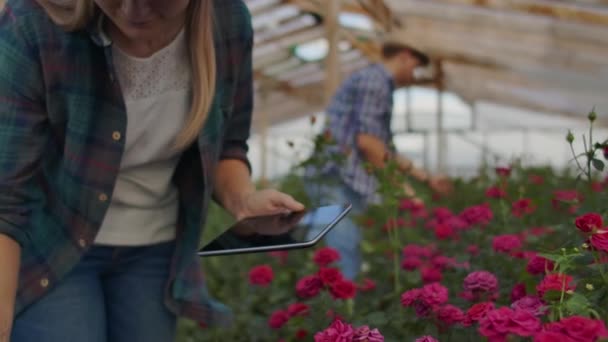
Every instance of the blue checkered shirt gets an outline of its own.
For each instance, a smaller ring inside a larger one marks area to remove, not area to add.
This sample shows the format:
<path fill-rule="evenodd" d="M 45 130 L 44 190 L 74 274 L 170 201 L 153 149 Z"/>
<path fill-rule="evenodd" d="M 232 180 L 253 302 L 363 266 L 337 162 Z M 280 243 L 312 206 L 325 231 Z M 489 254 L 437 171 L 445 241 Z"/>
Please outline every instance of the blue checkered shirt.
<path fill-rule="evenodd" d="M 329 162 L 320 170 L 307 169 L 307 174 L 339 176 L 347 186 L 364 197 L 367 203 L 377 203 L 379 199 L 377 192 L 378 183 L 376 177 L 366 170 L 364 156 L 356 147 L 356 135 L 363 133 L 375 136 L 385 143 L 393 151 L 393 135 L 391 131 L 391 122 L 393 102 L 394 81 L 392 77 L 382 64 L 373 64 L 354 73 L 344 81 L 332 99 L 326 111 L 327 121 L 325 129 L 330 133 L 336 144 L 326 149 L 326 153 L 342 152 L 347 154 L 346 160 L 341 164 L 334 162 Z"/>

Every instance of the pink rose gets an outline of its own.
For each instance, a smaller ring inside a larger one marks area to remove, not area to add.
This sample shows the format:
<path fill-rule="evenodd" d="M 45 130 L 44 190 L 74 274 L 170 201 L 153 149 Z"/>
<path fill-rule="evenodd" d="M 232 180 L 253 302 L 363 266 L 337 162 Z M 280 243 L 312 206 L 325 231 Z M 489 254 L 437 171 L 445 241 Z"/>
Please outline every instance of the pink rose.
<path fill-rule="evenodd" d="M 445 256 L 439 255 L 434 257 L 431 261 L 432 264 L 437 268 L 441 270 L 441 269 L 445 269 L 449 266 L 453 266 L 457 262 L 452 258 L 447 257 Z"/>
<path fill-rule="evenodd" d="M 286 311 L 280 310 L 276 310 L 270 317 L 268 322 L 269 326 L 273 329 L 279 329 L 286 324 L 289 320 L 289 315 Z"/>
<path fill-rule="evenodd" d="M 445 304 L 448 300 L 448 289 L 442 285 L 438 283 L 433 283 L 424 286 L 421 291 L 419 299 L 421 300 L 430 306 L 435 306 Z"/>
<path fill-rule="evenodd" d="M 436 313 L 437 315 L 437 319 L 447 325 L 452 325 L 463 322 L 465 318 L 465 316 L 461 309 L 455 306 L 447 304 L 443 306 L 438 309 Z"/>
<path fill-rule="evenodd" d="M 516 309 L 510 317 L 510 321 L 508 329 L 510 333 L 520 336 L 525 337 L 532 336 L 541 330 L 542 324 L 540 320 L 530 312 L 525 310 L 518 310 Z"/>
<path fill-rule="evenodd" d="M 340 320 L 335 320 L 328 328 L 321 332 L 316 333 L 314 337 L 314 342 L 352 342 L 354 335 L 354 331 L 353 327 L 349 324 L 345 324 Z"/>
<path fill-rule="evenodd" d="M 527 311 L 536 316 L 540 316 L 544 315 L 547 310 L 547 308 L 541 299 L 537 297 L 533 296 L 526 296 L 512 303 L 511 308 L 515 310 L 520 310 Z"/>
<path fill-rule="evenodd" d="M 250 284 L 254 285 L 267 286 L 273 281 L 274 276 L 272 268 L 268 265 L 261 265 L 252 268 L 249 273 L 249 280 Z"/>
<path fill-rule="evenodd" d="M 381 334 L 377 328 L 372 330 L 367 326 L 364 326 L 357 328 L 354 334 L 353 342 L 384 342 L 384 338 Z"/>
<path fill-rule="evenodd" d="M 333 268 L 321 268 L 317 273 L 319 277 L 324 285 L 330 285 L 335 283 L 338 281 L 343 279 L 343 276 L 339 269 Z"/>
<path fill-rule="evenodd" d="M 493 247 L 494 251 L 499 252 L 509 253 L 521 248 L 522 246 L 522 242 L 520 238 L 516 235 L 500 235 L 493 238 Z"/>
<path fill-rule="evenodd" d="M 413 271 L 417 269 L 421 266 L 423 262 L 420 258 L 416 257 L 406 257 L 402 262 L 401 266 L 403 270 Z"/>
<path fill-rule="evenodd" d="M 456 216 L 443 220 L 442 224 L 449 226 L 455 230 L 456 231 L 461 231 L 466 229 L 469 227 L 469 223 L 460 217 Z"/>
<path fill-rule="evenodd" d="M 443 277 L 441 271 L 438 269 L 431 267 L 425 267 L 421 269 L 421 275 L 422 281 L 426 284 L 432 283 L 439 282 L 441 281 Z"/>
<path fill-rule="evenodd" d="M 464 287 L 465 291 L 478 292 L 495 292 L 498 287 L 498 281 L 495 275 L 489 272 L 485 271 L 477 271 L 471 273 L 465 277 L 464 282 Z"/>
<path fill-rule="evenodd" d="M 608 332 L 602 320 L 596 320 L 580 316 L 572 316 L 563 319 L 558 322 L 548 324 L 546 330 L 563 334 L 578 342 L 595 341 L 602 337 L 608 337 Z"/>
<path fill-rule="evenodd" d="M 440 221 L 440 222 L 449 218 L 453 216 L 453 215 L 452 211 L 448 208 L 442 207 L 438 207 L 433 209 L 433 215 L 436 219 Z"/>
<path fill-rule="evenodd" d="M 536 175 L 530 175 L 528 179 L 531 184 L 537 185 L 541 185 L 544 183 L 544 179 L 542 176 Z"/>
<path fill-rule="evenodd" d="M 338 251 L 332 248 L 328 247 L 323 247 L 315 252 L 313 257 L 313 261 L 320 267 L 325 267 L 334 262 L 340 260 L 340 255 Z"/>
<path fill-rule="evenodd" d="M 517 283 L 513 288 L 510 296 L 511 302 L 514 302 L 526 296 L 526 288 L 524 284 L 522 283 Z"/>
<path fill-rule="evenodd" d="M 297 296 L 301 298 L 306 299 L 312 298 L 318 295 L 322 288 L 323 284 L 320 278 L 316 275 L 310 275 L 302 278 L 297 282 L 296 286 L 296 290 Z"/>
<path fill-rule="evenodd" d="M 533 341 L 536 342 L 576 342 L 576 341 L 567 336 L 560 333 L 548 331 L 543 331 L 535 335 Z"/>
<path fill-rule="evenodd" d="M 544 298 L 545 293 L 549 291 L 554 291 L 561 292 L 563 288 L 564 291 L 575 290 L 575 285 L 572 285 L 573 278 L 571 276 L 560 274 L 555 273 L 546 275 L 545 277 L 537 287 L 537 291 L 540 298 Z"/>
<path fill-rule="evenodd" d="M 439 342 L 438 340 L 431 336 L 423 336 L 421 337 L 416 339 L 415 342 Z"/>
<path fill-rule="evenodd" d="M 606 252 L 608 252 L 608 232 L 604 232 L 604 233 L 593 234 L 591 237 L 590 241 L 592 246 L 598 250 Z M 601 230 L 608 230 L 608 226 L 607 228 Z"/>
<path fill-rule="evenodd" d="M 409 307 L 413 305 L 420 297 L 422 293 L 422 290 L 418 289 L 413 289 L 405 292 L 401 295 L 401 302 L 402 306 L 407 307 Z"/>
<path fill-rule="evenodd" d="M 529 274 L 534 275 L 544 274 L 548 272 L 553 271 L 555 266 L 553 261 L 552 261 L 540 256 L 534 256 L 528 263 L 526 269 Z"/>
<path fill-rule="evenodd" d="M 487 204 L 472 206 L 465 209 L 461 214 L 461 218 L 465 220 L 469 225 L 486 225 L 491 221 L 493 217 L 493 213 Z"/>
<path fill-rule="evenodd" d="M 601 228 L 603 225 L 603 221 L 602 216 L 596 213 L 587 213 L 576 218 L 575 223 L 576 227 L 581 231 L 586 233 L 590 233 L 596 230 Z"/>
<path fill-rule="evenodd" d="M 467 248 L 467 253 L 472 254 L 470 255 L 475 256 L 479 254 L 479 247 L 476 245 L 469 245 Z"/>
<path fill-rule="evenodd" d="M 404 247 L 402 252 L 404 257 L 409 257 L 430 258 L 433 254 L 433 252 L 431 248 L 425 246 L 421 246 L 413 244 L 409 244 Z"/>
<path fill-rule="evenodd" d="M 485 317 L 481 319 L 479 327 L 479 333 L 484 336 L 491 340 L 496 339 L 504 338 L 508 335 L 509 331 L 509 326 L 511 321 L 511 317 L 514 313 L 510 308 L 502 307 L 488 312 Z"/>

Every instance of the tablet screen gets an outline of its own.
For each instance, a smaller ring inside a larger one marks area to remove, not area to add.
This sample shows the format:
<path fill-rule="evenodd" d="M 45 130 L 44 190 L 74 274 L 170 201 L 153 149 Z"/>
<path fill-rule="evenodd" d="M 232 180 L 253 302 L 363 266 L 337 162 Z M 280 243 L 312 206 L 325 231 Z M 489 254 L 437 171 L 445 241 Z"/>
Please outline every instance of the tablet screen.
<path fill-rule="evenodd" d="M 262 216 L 248 218 L 236 223 L 225 232 L 212 241 L 200 250 L 200 254 L 227 254 L 231 251 L 242 253 L 247 252 L 274 250 L 285 248 L 294 248 L 294 246 L 304 246 L 313 241 L 343 217 L 350 207 L 346 205 L 329 205 L 283 215 Z"/>

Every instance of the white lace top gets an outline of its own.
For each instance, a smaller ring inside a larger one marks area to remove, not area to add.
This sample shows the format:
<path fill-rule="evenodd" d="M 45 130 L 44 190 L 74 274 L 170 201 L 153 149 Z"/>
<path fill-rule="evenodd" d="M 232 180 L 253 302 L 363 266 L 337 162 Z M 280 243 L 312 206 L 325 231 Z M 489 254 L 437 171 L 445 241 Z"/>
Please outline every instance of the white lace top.
<path fill-rule="evenodd" d="M 177 191 L 171 180 L 181 151 L 174 150 L 172 145 L 177 134 L 184 125 L 191 106 L 191 69 L 184 30 L 168 45 L 147 58 L 138 58 L 128 55 L 113 44 L 113 61 L 126 105 L 128 122 L 126 136 L 126 144 L 120 171 L 109 209 L 96 239 L 96 244 L 113 245 L 144 245 L 168 241 L 174 238 L 178 206 Z"/>

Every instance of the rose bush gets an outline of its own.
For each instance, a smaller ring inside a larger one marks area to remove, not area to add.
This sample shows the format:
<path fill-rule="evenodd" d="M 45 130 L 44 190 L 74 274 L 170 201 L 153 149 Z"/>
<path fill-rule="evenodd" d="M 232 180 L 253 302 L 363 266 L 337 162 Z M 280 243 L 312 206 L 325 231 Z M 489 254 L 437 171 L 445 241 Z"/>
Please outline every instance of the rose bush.
<path fill-rule="evenodd" d="M 322 246 L 307 250 L 203 259 L 210 293 L 233 309 L 236 322 L 229 328 L 203 328 L 194 322 L 180 321 L 179 341 L 466 341 L 598 341 L 608 337 L 608 225 L 608 178 L 598 174 L 583 182 L 571 171 L 558 172 L 548 168 L 524 168 L 515 161 L 511 165 L 484 170 L 472 180 L 455 180 L 455 196 L 439 198 L 426 197 L 423 204 L 409 200 L 392 185 L 395 178 L 390 165 L 380 176 L 384 203 L 370 208 L 364 216 L 355 218 L 361 223 L 364 239 L 361 245 L 364 261 L 362 272 L 355 283 L 344 279 L 337 265 L 341 256 L 334 250 Z M 208 240 L 231 222 L 215 207 L 205 236 Z M 287 177 L 282 185 L 283 190 L 305 200 L 302 182 L 297 176 Z M 597 191 L 596 183 L 602 184 L 602 191 Z"/>

